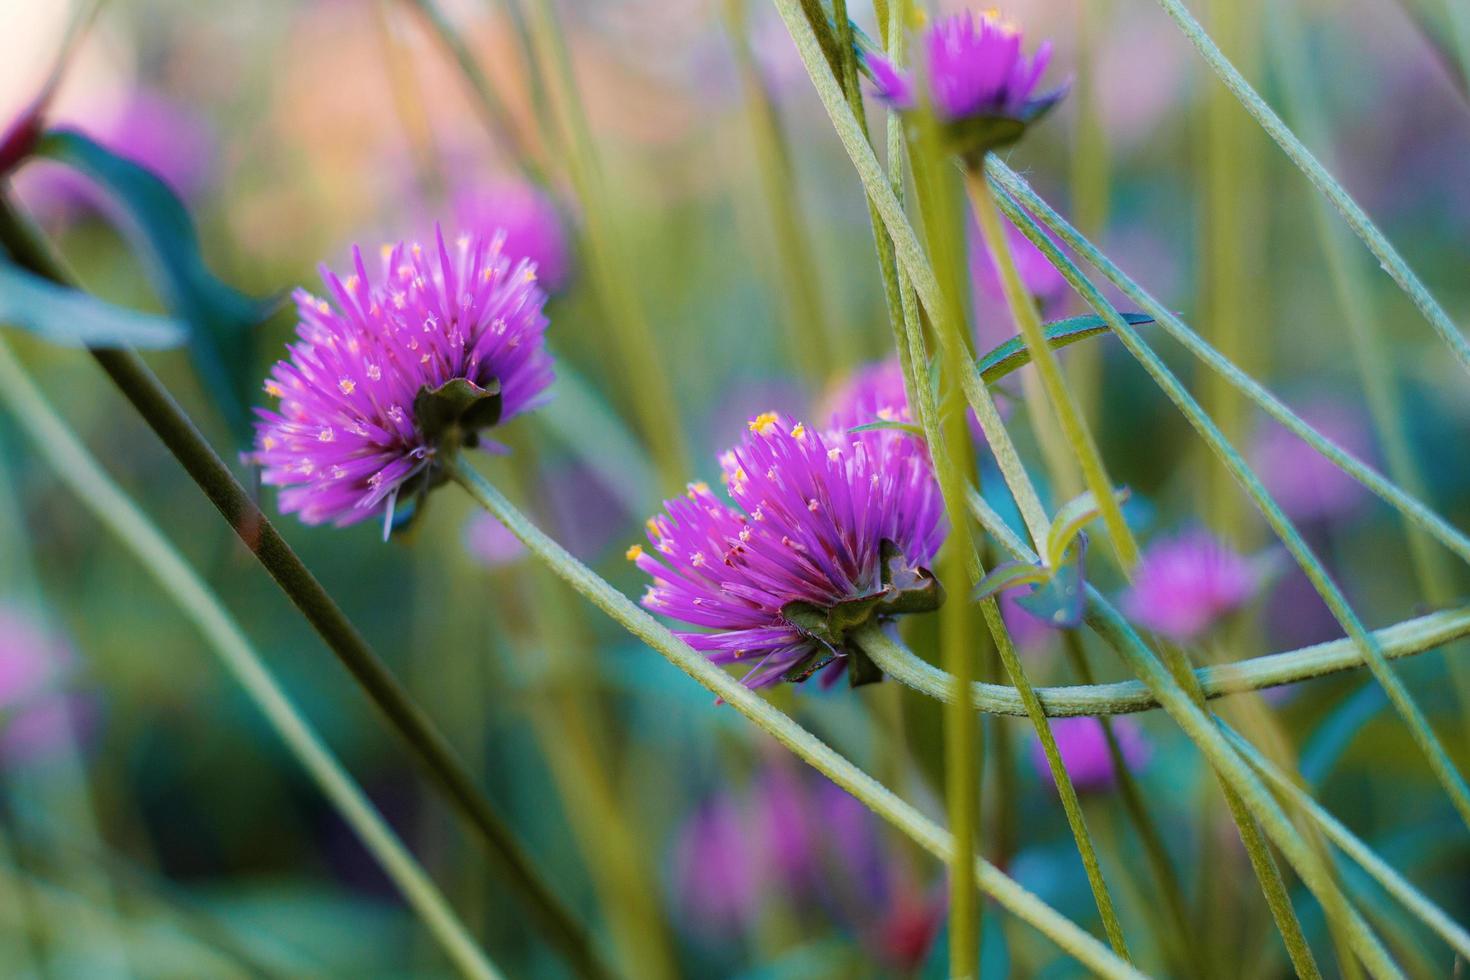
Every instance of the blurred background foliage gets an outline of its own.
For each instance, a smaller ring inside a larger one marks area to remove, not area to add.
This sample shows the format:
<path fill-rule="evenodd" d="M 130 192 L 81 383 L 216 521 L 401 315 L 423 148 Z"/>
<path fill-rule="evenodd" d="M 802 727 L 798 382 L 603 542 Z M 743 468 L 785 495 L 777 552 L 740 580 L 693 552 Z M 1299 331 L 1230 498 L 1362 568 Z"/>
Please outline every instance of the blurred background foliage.
<path fill-rule="evenodd" d="M 461 493 L 443 492 L 412 532 L 385 545 L 368 525 L 343 532 L 280 521 L 292 544 L 455 743 L 561 894 L 616 948 L 681 974 L 761 977 L 937 975 L 944 969 L 942 869 L 798 765 L 482 526 Z M 3 734 L 0 962 L 11 976 L 436 975 L 450 968 L 380 872 L 164 594 L 65 491 L 0 415 L 0 607 L 0 659 L 42 634 L 58 669 L 46 692 L 0 706 Z M 488 135 L 463 79 L 411 4 L 355 0 L 218 5 L 132 0 L 105 5 L 67 72 L 55 115 L 158 170 L 191 204 L 211 267 L 228 283 L 261 298 L 316 281 L 318 263 L 342 270 L 351 244 L 425 236 L 463 188 L 520 176 L 524 158 Z M 724 3 L 713 0 L 598 0 L 559 8 L 627 263 L 674 390 L 690 480 L 717 476 L 714 460 L 751 414 L 773 408 L 810 418 L 826 384 L 887 351 L 889 337 L 863 195 L 774 11 L 751 2 L 742 36 L 780 121 L 795 213 L 811 248 L 819 313 L 838 342 L 814 379 L 784 340 L 789 308 Z M 1006 13 L 1058 45 L 1053 76 L 1076 75 L 1076 93 L 1007 160 L 1131 274 L 1176 309 L 1294 407 L 1380 461 L 1319 238 L 1311 189 L 1216 84 L 1163 12 L 1138 1 L 1013 0 Z M 1427 0 L 1211 0 L 1202 13 L 1231 22 L 1226 46 L 1271 102 L 1281 107 L 1283 63 L 1311 79 L 1319 153 L 1461 323 L 1470 307 L 1470 111 L 1446 6 Z M 517 977 L 563 970 L 318 640 L 88 358 L 15 335 L 12 341 L 54 405 L 223 598 L 294 699 L 422 860 L 498 964 Z M 1470 846 L 1452 811 L 1365 673 L 1316 680 L 1271 700 L 1323 802 L 1460 920 L 1470 911 Z M 1201 521 L 1243 550 L 1269 555 L 1268 532 L 1145 375 L 1106 337 L 1063 355 L 1144 537 Z M 1166 718 L 1137 719 L 1149 749 L 1136 771 L 1191 897 L 1198 942 L 1244 976 L 1283 974 L 1287 964 L 1212 781 Z M 592 398 L 585 420 L 634 417 L 641 379 L 620 369 L 580 243 L 581 212 L 502 3 L 446 0 L 442 7 L 508 107 L 516 132 L 552 185 L 573 248 L 567 285 L 549 304 L 551 345 Z M 514 423 L 513 454 L 488 468 L 566 546 L 631 595 L 644 584 L 621 555 L 665 489 L 646 456 L 567 436 L 547 412 Z M 1384 275 L 1363 275 L 1431 504 L 1456 527 L 1470 523 L 1470 394 L 1432 334 Z M 1034 765 L 1024 719 L 987 719 L 983 851 L 1066 915 L 1091 924 L 1096 915 L 1049 778 Z M 887 683 L 859 690 L 775 689 L 770 697 L 926 811 L 941 812 L 939 707 Z M 1351 486 L 1304 527 L 1368 624 L 1382 626 L 1425 610 L 1396 515 Z M 134 250 L 99 213 L 96 197 L 32 164 L 14 179 L 19 200 L 58 244 L 89 290 L 126 306 L 161 308 Z M 1300 573 L 1282 571 L 1209 651 L 1229 661 L 1340 635 Z M 70 15 L 65 2 L 0 1 L 0 120 L 20 112 L 50 67 Z M 1119 802 L 1105 784 L 1083 800 L 1142 963 L 1159 963 L 1158 910 Z M 984 962 L 993 975 L 1068 976 L 1078 968 L 1026 927 L 987 914 Z M 1431 653 L 1397 666 L 1463 768 L 1470 745 L 1443 656 Z M 1247 407 L 1208 398 L 1268 460 L 1272 490 L 1345 478 L 1312 470 Z M 149 359 L 223 454 L 241 449 L 180 351 Z M 1057 636 L 1033 628 L 1025 653 L 1036 683 L 1073 681 Z M 249 375 L 262 379 L 295 327 L 285 312 L 258 328 Z M 978 289 L 972 304 L 983 349 L 1013 334 L 1001 304 Z M 1449 960 L 1404 917 L 1388 932 L 1442 974 Z M 1203 393 L 1210 384 L 1179 350 L 1161 345 L 1171 365 Z M 915 650 L 933 650 L 933 623 L 907 626 Z M 1038 459 L 1026 425 L 1014 425 L 1029 463 Z M 1098 650 L 1093 660 L 1104 679 L 1123 676 Z M 1371 259 L 1350 241 L 1353 268 L 1371 271 Z M 1307 910 L 1308 934 L 1324 942 L 1320 914 Z M 1060 298 L 1049 317 L 1083 311 Z"/>

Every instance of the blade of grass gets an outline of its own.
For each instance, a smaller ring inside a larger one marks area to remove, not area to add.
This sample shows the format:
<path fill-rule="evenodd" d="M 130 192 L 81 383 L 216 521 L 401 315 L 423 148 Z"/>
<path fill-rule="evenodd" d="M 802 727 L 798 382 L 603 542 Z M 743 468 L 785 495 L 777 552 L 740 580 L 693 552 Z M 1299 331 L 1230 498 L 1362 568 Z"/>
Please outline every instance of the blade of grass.
<path fill-rule="evenodd" d="M 488 978 L 500 975 L 480 951 L 434 885 L 273 678 L 234 619 L 173 546 L 111 479 L 47 404 L 4 341 L 0 339 L 0 400 L 6 403 L 12 417 L 63 483 L 127 546 L 212 645 L 225 666 L 389 876 L 464 976 Z"/>
<path fill-rule="evenodd" d="M 1127 348 L 1180 410 L 1251 499 L 1351 639 L 1358 644 L 1371 671 L 1384 688 L 1441 785 L 1466 824 L 1470 827 L 1470 789 L 1406 687 L 1392 670 L 1375 641 L 1319 560 L 1252 470 L 1180 382 L 1095 287 L 1057 247 L 1027 210 L 1037 215 L 1051 231 L 1086 257 L 1095 251 L 1089 243 L 1081 250 L 1076 243 L 1082 240 L 1076 231 L 1028 188 L 1020 204 L 1005 196 L 1001 207 L 1095 310 L 1107 320 Z M 1129 279 L 1128 287 L 1145 310 L 1161 320 L 1178 319 Z M 1003 165 L 992 160 L 991 175 L 1000 187 L 1020 190 L 1025 181 L 1006 172 Z"/>
<path fill-rule="evenodd" d="M 1159 4 L 1174 21 L 1233 95 L 1318 190 L 1326 197 L 1440 336 L 1464 369 L 1470 373 L 1470 346 L 1454 322 L 1359 205 L 1317 160 L 1243 77 L 1180 0 L 1158 0 Z"/>

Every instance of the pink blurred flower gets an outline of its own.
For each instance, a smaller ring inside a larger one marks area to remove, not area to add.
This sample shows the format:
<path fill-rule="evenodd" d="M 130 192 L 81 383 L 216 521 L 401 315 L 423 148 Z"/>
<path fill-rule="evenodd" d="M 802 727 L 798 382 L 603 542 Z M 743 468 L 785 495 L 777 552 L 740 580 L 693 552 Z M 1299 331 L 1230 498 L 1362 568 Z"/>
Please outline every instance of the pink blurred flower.
<path fill-rule="evenodd" d="M 673 857 L 676 895 L 680 908 L 697 930 L 712 937 L 746 929 L 753 924 L 759 912 L 758 900 L 764 877 L 763 869 L 747 817 L 740 803 L 732 796 L 722 793 L 707 799 L 692 815 L 678 834 Z"/>
<path fill-rule="evenodd" d="M 1177 642 L 1188 642 L 1198 638 L 1220 618 L 1248 601 L 1259 586 L 1258 576 L 1250 562 L 1201 529 L 1189 529 L 1173 537 L 1156 540 L 1145 550 L 1132 585 L 1123 600 L 1124 611 L 1136 622 Z"/>
<path fill-rule="evenodd" d="M 1043 253 L 1007 218 L 1002 216 L 1006 239 L 1023 284 L 1044 309 L 1065 297 L 1068 286 L 1063 276 Z M 971 219 L 969 236 L 971 275 L 980 295 L 996 304 L 1004 304 L 1005 298 L 997 267 L 976 223 Z"/>
<path fill-rule="evenodd" d="M 501 230 L 505 236 L 503 251 L 512 261 L 524 258 L 535 264 L 538 280 L 548 293 L 557 293 L 566 285 L 570 274 L 570 249 L 561 212 L 549 194 L 528 181 L 516 178 L 500 177 L 483 183 L 467 185 L 455 194 L 452 205 L 455 223 L 463 230 L 490 236 Z"/>
<path fill-rule="evenodd" d="M 487 568 L 496 568 L 515 563 L 525 554 L 525 547 L 501 522 L 488 513 L 478 512 L 472 515 L 465 528 L 465 546 L 470 555 Z"/>
<path fill-rule="evenodd" d="M 70 739 L 73 730 L 70 704 L 62 686 L 74 663 L 74 656 L 69 646 L 59 637 L 45 630 L 32 615 L 11 606 L 0 605 L 0 752 L 8 762 L 23 762 L 43 756 Z"/>
<path fill-rule="evenodd" d="M 1105 733 L 1099 720 L 1091 717 L 1055 718 L 1051 725 L 1059 753 L 1076 789 L 1080 792 L 1092 792 L 1106 790 L 1112 786 L 1116 777 Z M 1130 770 L 1137 770 L 1146 764 L 1151 754 L 1151 747 L 1138 727 L 1131 719 L 1120 717 L 1111 722 L 1124 760 Z M 1051 781 L 1051 772 L 1041 742 L 1033 736 L 1029 751 L 1032 764 L 1039 777 Z"/>
<path fill-rule="evenodd" d="M 1273 420 L 1264 422 L 1255 435 L 1249 458 L 1268 490 L 1291 519 L 1298 521 L 1327 521 L 1347 515 L 1367 497 L 1362 486 L 1295 435 Z M 1362 415 L 1340 402 L 1320 398 L 1298 409 L 1298 414 L 1331 441 L 1355 457 L 1371 462 L 1372 440 Z"/>

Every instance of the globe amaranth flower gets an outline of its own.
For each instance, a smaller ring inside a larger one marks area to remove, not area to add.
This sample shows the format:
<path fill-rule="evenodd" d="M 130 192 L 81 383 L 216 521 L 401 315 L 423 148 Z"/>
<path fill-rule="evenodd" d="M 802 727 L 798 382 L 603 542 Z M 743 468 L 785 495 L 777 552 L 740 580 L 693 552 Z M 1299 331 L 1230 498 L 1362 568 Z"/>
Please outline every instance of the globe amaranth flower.
<path fill-rule="evenodd" d="M 646 522 L 650 551 L 635 544 L 627 554 L 653 581 L 642 601 L 647 608 L 711 632 L 683 632 L 681 636 L 717 664 L 750 663 L 743 682 L 755 688 L 786 680 L 800 681 L 826 666 L 830 682 L 855 663 L 854 683 L 875 678 L 875 669 L 845 643 L 845 632 L 863 623 L 905 612 L 936 608 L 942 596 L 927 568 L 944 537 L 942 501 L 923 445 L 903 432 L 875 431 L 853 434 L 837 429 L 824 434 L 770 412 L 751 419 L 741 444 L 722 456 L 721 463 L 732 504 L 719 499 L 703 482 L 691 485 L 686 495 L 665 502 L 665 511 Z"/>
<path fill-rule="evenodd" d="M 0 600 L 0 760 L 11 765 L 43 760 L 78 736 L 77 724 L 84 721 L 84 703 L 76 702 L 67 689 L 75 667 L 75 654 L 65 639 L 46 628 L 39 617 L 18 606 Z"/>
<path fill-rule="evenodd" d="M 1017 140 L 1028 126 L 1061 99 L 1062 88 L 1037 97 L 1035 90 L 1052 56 L 1051 43 L 1045 42 L 1029 57 L 1022 52 L 1022 31 L 994 10 L 980 12 L 964 11 L 938 20 L 925 31 L 918 53 L 923 60 L 917 71 L 928 89 L 921 99 L 915 74 L 900 70 L 880 54 L 868 54 L 865 59 L 880 99 L 899 111 L 913 110 L 922 102 L 930 104 L 944 126 L 956 151 L 977 159 L 987 151 Z"/>
<path fill-rule="evenodd" d="M 1202 529 L 1191 529 L 1151 543 L 1141 558 L 1132 586 L 1123 598 L 1123 609 L 1136 622 L 1177 642 L 1190 642 L 1200 637 L 1221 617 L 1243 605 L 1255 593 L 1260 580 L 1254 565 Z"/>
<path fill-rule="evenodd" d="M 1056 718 L 1050 723 L 1058 751 L 1076 790 L 1080 792 L 1104 791 L 1112 786 L 1117 778 L 1114 763 L 1101 722 L 1093 717 Z M 1128 718 L 1114 718 L 1111 723 L 1124 762 L 1130 770 L 1140 769 L 1147 762 L 1152 752 L 1150 744 L 1137 724 Z M 1030 748 L 1030 757 L 1033 768 L 1041 779 L 1051 780 L 1051 773 L 1048 761 L 1039 739 L 1033 739 Z"/>
<path fill-rule="evenodd" d="M 544 292 L 537 286 L 535 267 L 527 261 L 510 262 L 500 236 L 464 235 L 450 248 L 437 227 L 433 245 L 384 245 L 377 279 L 369 275 L 360 250 L 353 249 L 354 272 L 345 279 L 322 269 L 331 301 L 298 290 L 299 341 L 289 347 L 289 358 L 275 364 L 264 390 L 280 400 L 278 411 L 258 410 L 256 461 L 263 467 L 264 482 L 281 487 L 280 507 L 307 522 L 347 525 L 384 512 L 390 520 L 398 496 L 426 491 L 443 480 L 437 454 L 453 444 L 477 445 L 480 431 L 540 405 L 553 378 L 552 361 L 544 346 Z"/>

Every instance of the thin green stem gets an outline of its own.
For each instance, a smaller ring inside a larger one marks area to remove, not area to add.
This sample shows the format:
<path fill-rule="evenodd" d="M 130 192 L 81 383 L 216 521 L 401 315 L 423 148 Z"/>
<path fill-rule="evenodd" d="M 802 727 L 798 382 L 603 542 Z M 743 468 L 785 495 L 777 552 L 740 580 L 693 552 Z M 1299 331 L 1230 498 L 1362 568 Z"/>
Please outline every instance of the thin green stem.
<path fill-rule="evenodd" d="M 530 522 L 494 486 L 458 459 L 446 462 L 447 472 L 473 499 L 503 523 L 527 548 L 576 590 L 634 636 L 653 648 L 686 674 L 874 811 L 933 855 L 947 861 L 955 846 L 951 835 L 769 703 L 699 654 Z M 1108 977 L 1140 977 L 1139 973 L 1079 927 L 1036 898 L 982 858 L 975 859 L 975 878 L 980 889 L 1095 972 Z"/>
<path fill-rule="evenodd" d="M 779 293 L 785 304 L 786 335 L 793 364 L 800 365 L 810 384 L 818 390 L 842 364 L 833 358 L 851 346 L 833 343 L 830 319 L 823 299 L 811 245 L 803 220 L 789 149 L 774 102 L 752 54 L 746 34 L 745 0 L 724 0 L 726 26 L 744 92 L 751 143 L 757 165 L 761 194 L 774 236 L 776 251 L 774 266 Z"/>
<path fill-rule="evenodd" d="M 1233 95 L 1319 191 L 1324 194 L 1439 335 L 1466 371 L 1470 371 L 1470 346 L 1453 321 L 1369 217 L 1347 192 L 1316 159 L 1242 76 L 1180 0 L 1158 0 L 1160 5 L 1176 23 Z"/>
<path fill-rule="evenodd" d="M 1444 520 L 1434 511 L 1323 436 L 1266 389 L 1223 356 L 1186 325 L 1181 318 L 1138 285 L 1031 189 L 1024 179 L 996 159 L 987 162 L 987 175 L 1016 200 L 998 199 L 1003 211 L 1009 214 L 1017 206 L 1032 213 L 1066 245 L 1096 269 L 1172 337 L 1210 368 L 1224 377 L 1281 424 L 1309 444 L 1317 452 L 1394 508 L 1463 560 L 1470 564 L 1470 538 Z M 1041 233 L 1030 218 L 1017 224 L 1028 237 Z M 1111 327 L 1116 311 L 1108 304 L 1108 313 L 1099 312 Z M 1088 301 L 1090 284 L 1072 283 Z M 1125 332 L 1142 344 L 1137 332 L 1125 327 Z M 1064 260 L 1080 278 L 1069 258 Z M 1053 252 L 1058 250 L 1047 240 Z"/>
<path fill-rule="evenodd" d="M 476 945 L 438 890 L 272 677 L 234 619 L 172 545 L 118 487 L 45 401 L 4 342 L 0 339 L 0 396 L 17 424 L 63 482 L 127 546 L 212 645 L 226 667 L 389 876 L 464 976 L 487 978 L 500 976 Z"/>
<path fill-rule="evenodd" d="M 552 99 L 565 134 L 565 163 L 582 205 L 587 240 L 590 271 L 607 312 L 623 370 L 630 383 L 640 435 L 652 448 L 667 493 L 683 485 L 687 454 L 678 422 L 680 417 L 663 356 L 635 284 L 639 281 L 627 253 L 628 242 L 619 230 L 598 151 L 592 135 L 565 40 L 550 0 L 530 0 L 528 30 L 536 58 L 536 69 L 549 74 L 555 81 L 556 97 Z"/>
<path fill-rule="evenodd" d="M 1384 861 L 1370 848 L 1244 738 L 1217 719 L 1217 723 L 1242 755 L 1280 794 L 1307 813 L 1332 841 L 1376 880 L 1409 911 L 1437 934 L 1463 958 L 1470 962 L 1470 934 Z"/>
<path fill-rule="evenodd" d="M 503 157 L 522 169 L 528 177 L 540 184 L 546 184 L 546 175 L 521 134 L 509 109 L 479 65 L 468 45 L 435 0 L 403 0 L 418 12 L 434 36 L 450 55 L 470 89 L 472 102 L 491 138 L 495 142 Z"/>
<path fill-rule="evenodd" d="M 542 877 L 509 828 L 476 785 L 440 731 L 413 700 L 269 520 L 166 389 L 132 349 L 93 349 L 91 354 L 259 562 L 383 714 L 412 757 L 473 829 L 514 889 L 524 897 L 537 922 L 582 975 L 597 977 L 607 975 L 585 932 Z M 0 195 L 0 242 L 23 267 L 62 285 L 71 285 L 65 269 Z"/>
<path fill-rule="evenodd" d="M 1470 789 L 1402 681 L 1394 673 L 1373 638 L 1310 547 L 1242 457 L 1163 362 L 1040 227 L 1027 208 L 1070 245 L 1081 237 L 1033 193 L 1026 193 L 1019 204 L 1007 197 L 1001 207 L 1094 309 L 1104 318 L 1123 344 L 1183 414 L 1239 484 L 1299 566 L 1350 638 L 1361 648 L 1367 665 L 1388 695 L 1462 819 L 1470 826 Z M 1129 279 L 1129 285 L 1150 313 L 1178 320 Z M 1025 183 L 996 164 L 990 170 L 997 183 L 1009 191 Z"/>
<path fill-rule="evenodd" d="M 1046 341 L 1040 315 L 1033 297 L 1022 282 L 989 186 L 977 170 L 968 169 L 964 175 L 970 202 L 988 249 L 998 270 L 1008 305 L 1035 366 L 1058 423 L 1081 469 L 1088 488 L 1096 499 L 1120 566 L 1127 575 L 1139 559 L 1138 545 L 1124 518 L 1111 481 L 1089 427 L 1063 376 L 1057 354 Z"/>

